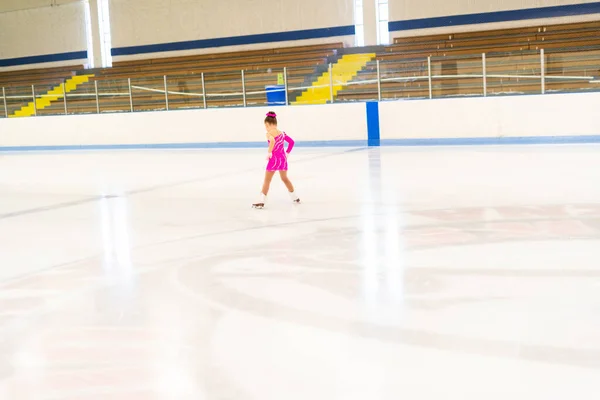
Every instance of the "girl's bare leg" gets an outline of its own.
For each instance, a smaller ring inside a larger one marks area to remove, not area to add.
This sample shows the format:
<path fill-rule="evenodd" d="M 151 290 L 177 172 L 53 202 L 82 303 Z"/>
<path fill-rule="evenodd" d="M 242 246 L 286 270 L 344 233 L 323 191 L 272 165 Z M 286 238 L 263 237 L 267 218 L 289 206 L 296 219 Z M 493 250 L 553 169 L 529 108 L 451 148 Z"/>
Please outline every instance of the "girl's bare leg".
<path fill-rule="evenodd" d="M 265 174 L 264 182 L 262 188 L 262 195 L 267 196 L 269 191 L 271 182 L 273 177 L 275 173 L 274 171 L 266 171 Z"/>
<path fill-rule="evenodd" d="M 264 180 L 261 192 L 261 199 L 252 205 L 255 208 L 262 208 L 264 207 L 266 202 L 266 198 L 270 188 L 270 184 L 275 173 L 274 171 L 266 171 Z"/>
<path fill-rule="evenodd" d="M 291 198 L 293 202 L 298 203 L 301 201 L 300 200 L 296 194 L 294 188 L 294 187 L 287 175 L 287 171 L 280 171 L 279 170 L 281 179 L 285 185 L 289 192 L 290 198 Z"/>
<path fill-rule="evenodd" d="M 279 171 L 281 179 L 290 193 L 293 193 L 294 191 L 294 187 L 287 175 L 287 171 Z"/>

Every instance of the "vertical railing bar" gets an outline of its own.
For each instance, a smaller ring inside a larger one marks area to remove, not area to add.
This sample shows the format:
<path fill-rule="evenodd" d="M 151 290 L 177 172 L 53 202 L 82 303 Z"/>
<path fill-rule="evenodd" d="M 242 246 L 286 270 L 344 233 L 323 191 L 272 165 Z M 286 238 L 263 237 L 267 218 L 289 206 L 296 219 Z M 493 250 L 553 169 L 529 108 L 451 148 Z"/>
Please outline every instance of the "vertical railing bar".
<path fill-rule="evenodd" d="M 165 100 L 166 109 L 168 112 L 169 108 L 168 89 L 168 87 L 167 77 L 165 74 L 164 76 L 164 82 Z"/>
<path fill-rule="evenodd" d="M 330 103 L 333 104 L 334 100 L 333 81 L 332 65 L 330 62 L 329 67 L 329 71 L 330 95 Z"/>
<path fill-rule="evenodd" d="M 285 104 L 286 106 L 289 105 L 288 90 L 288 82 L 287 71 L 287 67 L 284 67 L 284 81 L 285 99 Z"/>
<path fill-rule="evenodd" d="M 99 94 L 98 91 L 98 81 L 94 81 L 95 94 L 96 102 L 96 106 L 97 114 L 100 114 Z"/>
<path fill-rule="evenodd" d="M 66 84 L 66 80 L 63 80 L 62 84 L 63 90 L 63 96 L 64 110 L 64 114 L 67 115 L 68 115 L 67 97 Z"/>
<path fill-rule="evenodd" d="M 2 87 L 3 100 L 5 112 L 5 117 L 8 118 L 8 113 L 7 102 L 5 88 L 6 87 Z"/>
<path fill-rule="evenodd" d="M 203 97 L 203 101 L 204 109 L 208 108 L 207 107 L 207 103 L 206 94 L 205 84 L 204 73 L 201 73 L 202 89 Z"/>
<path fill-rule="evenodd" d="M 246 95 L 245 76 L 244 70 L 241 70 L 242 87 L 243 103 L 243 107 L 245 107 L 247 106 Z"/>
<path fill-rule="evenodd" d="M 486 58 L 486 54 L 484 53 L 482 53 L 482 67 L 483 87 L 483 96 L 486 97 L 487 95 L 487 75 Z"/>
<path fill-rule="evenodd" d="M 431 63 L 431 56 L 428 56 L 428 78 L 429 94 L 429 98 L 432 99 L 432 82 Z"/>
<path fill-rule="evenodd" d="M 378 60 L 376 61 L 377 65 L 377 78 L 378 96 L 378 100 L 380 103 L 382 99 L 381 90 L 381 79 L 380 64 L 380 60 Z"/>
<path fill-rule="evenodd" d="M 545 95 L 545 53 L 544 49 L 541 49 L 540 54 L 541 74 L 541 93 Z"/>
<path fill-rule="evenodd" d="M 131 83 L 131 78 L 128 78 L 129 97 L 130 101 L 130 112 L 132 112 L 134 111 L 133 102 L 132 90 Z"/>
<path fill-rule="evenodd" d="M 37 116 L 37 109 L 36 100 L 35 89 L 35 85 L 31 85 L 32 89 L 33 106 L 34 112 L 34 116 Z"/>

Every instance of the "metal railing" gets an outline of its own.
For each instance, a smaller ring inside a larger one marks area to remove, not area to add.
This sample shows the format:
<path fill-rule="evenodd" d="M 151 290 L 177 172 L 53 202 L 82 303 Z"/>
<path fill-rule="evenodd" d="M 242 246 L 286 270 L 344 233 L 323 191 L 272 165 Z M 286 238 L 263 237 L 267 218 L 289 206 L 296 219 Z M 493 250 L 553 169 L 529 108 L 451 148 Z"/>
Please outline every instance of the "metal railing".
<path fill-rule="evenodd" d="M 384 101 L 397 99 L 525 94 L 600 90 L 597 70 L 600 63 L 600 50 L 545 54 L 543 49 L 539 53 L 487 54 L 452 57 L 429 57 L 421 59 L 391 60 L 385 57 L 370 63 L 349 82 L 340 78 L 344 71 L 335 73 L 332 64 L 322 67 L 303 67 L 261 70 L 151 77 L 132 77 L 124 79 L 104 79 L 100 77 L 79 85 L 76 90 L 65 94 L 66 84 L 1 87 L 0 117 L 16 116 L 17 111 L 25 109 L 28 116 L 187 109 L 237 106 L 242 107 L 270 105 L 287 105 L 360 101 Z M 316 80 L 326 72 L 330 73 L 328 81 Z M 48 94 L 54 88 L 54 94 Z"/>

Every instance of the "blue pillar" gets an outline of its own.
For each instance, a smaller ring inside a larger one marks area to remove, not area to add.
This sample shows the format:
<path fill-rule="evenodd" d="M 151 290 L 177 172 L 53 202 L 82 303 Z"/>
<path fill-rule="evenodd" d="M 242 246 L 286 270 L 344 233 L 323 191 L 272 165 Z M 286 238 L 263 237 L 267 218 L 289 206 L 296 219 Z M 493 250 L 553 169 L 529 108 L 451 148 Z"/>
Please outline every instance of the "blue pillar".
<path fill-rule="evenodd" d="M 379 115 L 378 102 L 366 102 L 367 124 L 368 146 L 380 146 L 380 132 Z"/>

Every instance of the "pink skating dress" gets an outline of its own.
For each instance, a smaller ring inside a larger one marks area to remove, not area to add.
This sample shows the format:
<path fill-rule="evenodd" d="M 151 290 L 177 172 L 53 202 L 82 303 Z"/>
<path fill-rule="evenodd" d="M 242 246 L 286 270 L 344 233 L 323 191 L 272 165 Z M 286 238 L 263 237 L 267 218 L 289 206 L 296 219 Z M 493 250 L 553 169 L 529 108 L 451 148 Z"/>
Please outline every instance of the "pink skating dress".
<path fill-rule="evenodd" d="M 274 138 L 275 142 L 272 152 L 272 155 L 268 162 L 266 169 L 268 171 L 287 171 L 288 169 L 287 155 L 291 152 L 294 146 L 294 140 L 283 132 Z M 285 149 L 284 142 L 288 142 L 287 150 Z"/>

